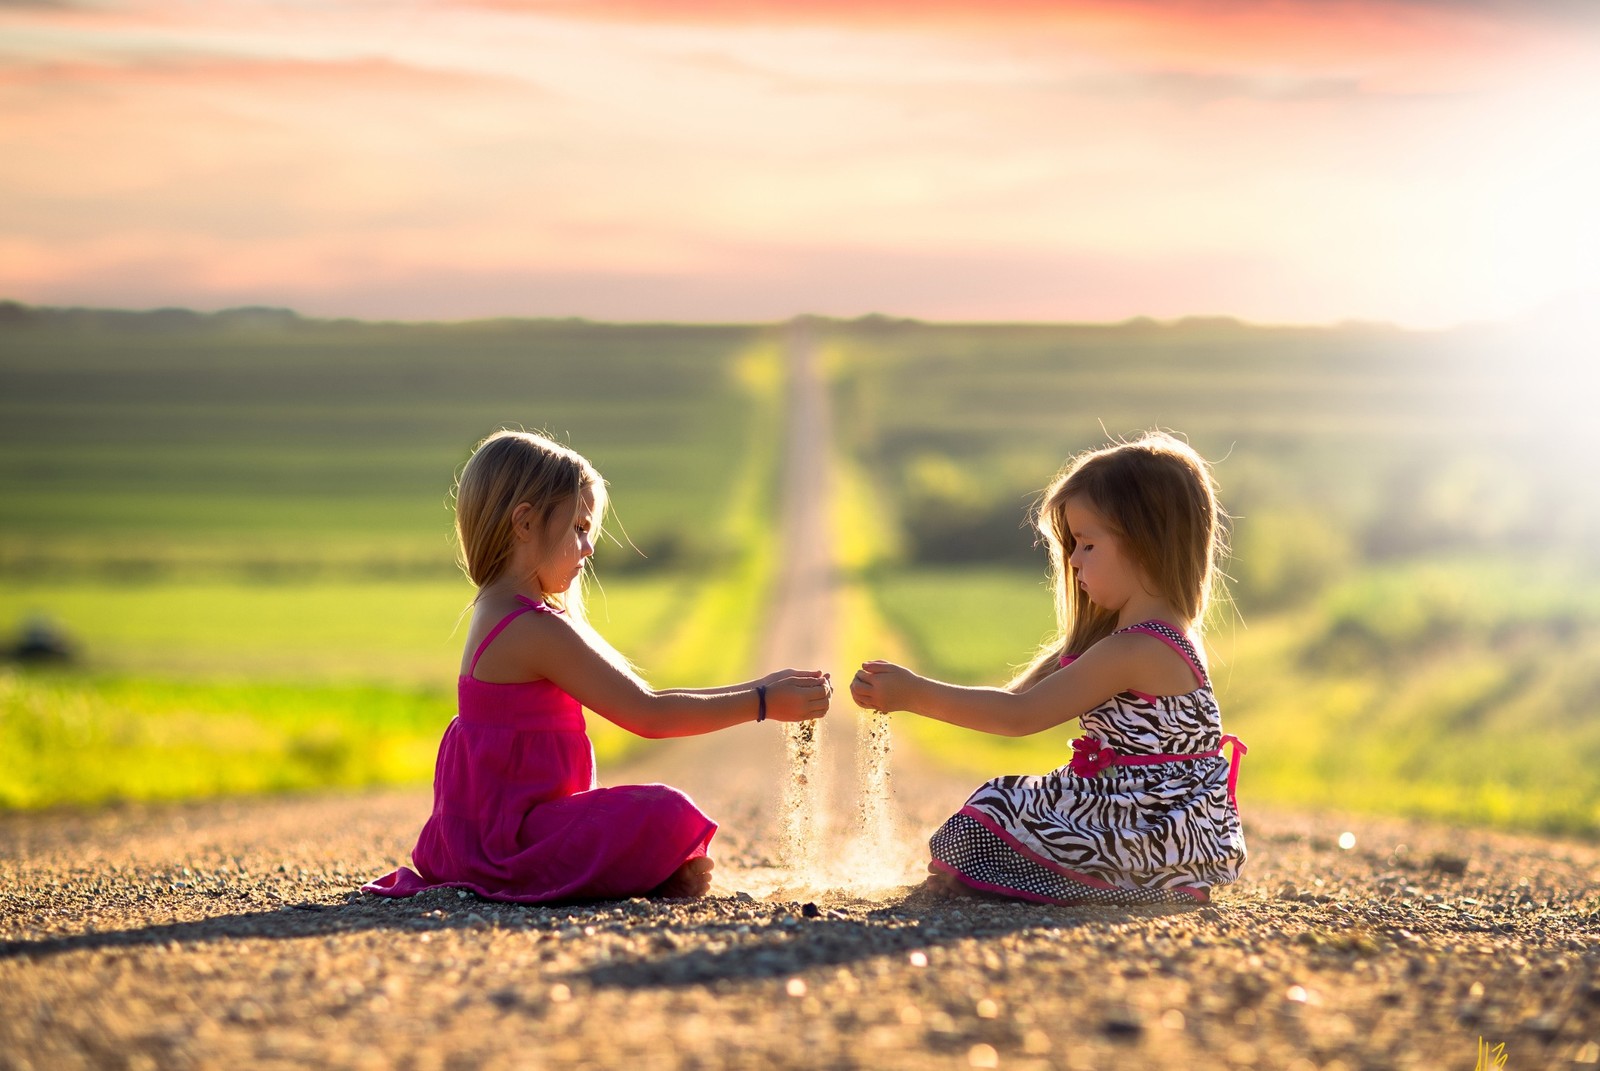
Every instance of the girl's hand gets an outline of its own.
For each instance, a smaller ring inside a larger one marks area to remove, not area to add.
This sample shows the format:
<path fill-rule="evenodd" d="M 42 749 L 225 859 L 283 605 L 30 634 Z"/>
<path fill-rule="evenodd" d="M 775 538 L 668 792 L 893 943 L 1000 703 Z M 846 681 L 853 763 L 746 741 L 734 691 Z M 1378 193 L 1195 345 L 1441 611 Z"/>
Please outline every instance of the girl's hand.
<path fill-rule="evenodd" d="M 762 678 L 766 690 L 766 707 L 768 720 L 783 722 L 794 722 L 821 718 L 827 713 L 832 691 L 831 681 L 825 672 L 797 672 L 796 674 L 768 682 L 771 678 Z"/>
<path fill-rule="evenodd" d="M 892 663 L 881 661 L 870 661 L 863 664 L 859 672 L 853 677 L 850 688 L 852 698 L 858 706 L 864 709 L 886 712 L 909 709 L 910 690 L 917 677 L 911 671 Z"/>
<path fill-rule="evenodd" d="M 820 670 L 805 670 L 793 668 L 787 668 L 774 671 L 756 680 L 753 684 L 770 688 L 780 681 L 791 677 L 827 679 L 829 675 L 825 672 Z"/>

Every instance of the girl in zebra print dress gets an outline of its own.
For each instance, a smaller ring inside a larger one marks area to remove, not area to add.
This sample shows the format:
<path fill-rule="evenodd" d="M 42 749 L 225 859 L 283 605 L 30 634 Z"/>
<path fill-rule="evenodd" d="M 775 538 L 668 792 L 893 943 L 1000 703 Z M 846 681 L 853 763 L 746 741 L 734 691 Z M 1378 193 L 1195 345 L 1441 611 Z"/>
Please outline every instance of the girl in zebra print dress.
<path fill-rule="evenodd" d="M 1047 489 L 1034 520 L 1049 551 L 1059 632 L 1005 688 L 968 688 L 931 680 L 889 662 L 867 661 L 852 681 L 852 696 L 863 709 L 907 711 L 978 731 L 1022 737 L 1080 718 L 1082 731 L 1069 762 L 1042 776 L 1000 776 L 981 786 L 930 840 L 934 879 L 955 887 L 1040 902 L 1121 906 L 1205 903 L 1213 887 L 1235 881 L 1247 855 L 1234 794 L 1242 743 L 1222 732 L 1220 715 L 1195 637 L 1219 577 L 1223 518 L 1209 466 L 1191 447 L 1161 432 L 1075 457 Z"/>

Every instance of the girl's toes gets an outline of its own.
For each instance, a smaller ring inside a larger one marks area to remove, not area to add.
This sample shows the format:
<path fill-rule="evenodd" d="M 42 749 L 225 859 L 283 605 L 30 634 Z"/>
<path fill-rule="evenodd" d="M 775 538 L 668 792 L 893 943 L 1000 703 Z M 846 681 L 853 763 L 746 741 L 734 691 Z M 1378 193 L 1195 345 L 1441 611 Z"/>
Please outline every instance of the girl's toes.
<path fill-rule="evenodd" d="M 714 865 L 709 857 L 699 857 L 687 861 L 678 868 L 669 879 L 652 891 L 652 895 L 668 898 L 692 898 L 706 895 L 711 885 L 711 875 Z"/>

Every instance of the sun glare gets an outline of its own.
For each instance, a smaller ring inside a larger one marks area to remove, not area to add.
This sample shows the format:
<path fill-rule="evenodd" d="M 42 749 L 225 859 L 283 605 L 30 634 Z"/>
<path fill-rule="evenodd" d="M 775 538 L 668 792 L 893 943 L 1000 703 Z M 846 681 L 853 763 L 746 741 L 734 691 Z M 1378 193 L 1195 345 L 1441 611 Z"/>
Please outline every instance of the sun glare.
<path fill-rule="evenodd" d="M 1501 170 L 1489 211 L 1494 286 L 1500 303 L 1497 313 L 1515 315 L 1579 292 L 1600 292 L 1600 213 L 1595 209 L 1594 191 L 1600 188 L 1600 93 L 1568 95 L 1561 104 L 1543 113 L 1524 117 L 1525 128 L 1505 141 Z"/>

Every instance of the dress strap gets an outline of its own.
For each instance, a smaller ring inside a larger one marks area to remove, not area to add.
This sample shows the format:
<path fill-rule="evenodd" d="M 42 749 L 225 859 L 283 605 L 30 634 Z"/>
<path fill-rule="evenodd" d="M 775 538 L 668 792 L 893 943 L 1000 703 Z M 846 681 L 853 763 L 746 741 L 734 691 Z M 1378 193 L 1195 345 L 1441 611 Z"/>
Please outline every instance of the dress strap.
<path fill-rule="evenodd" d="M 491 630 L 480 643 L 474 654 L 469 667 L 469 675 L 475 674 L 476 666 L 485 650 L 514 619 L 528 612 L 538 612 L 543 604 L 536 603 L 525 596 L 517 595 L 518 600 L 524 604 L 504 616 Z"/>
<path fill-rule="evenodd" d="M 1202 685 L 1209 685 L 1209 678 L 1192 643 L 1182 632 L 1166 622 L 1153 619 L 1118 630 L 1119 633 L 1141 632 L 1161 640 L 1184 658 Z"/>

